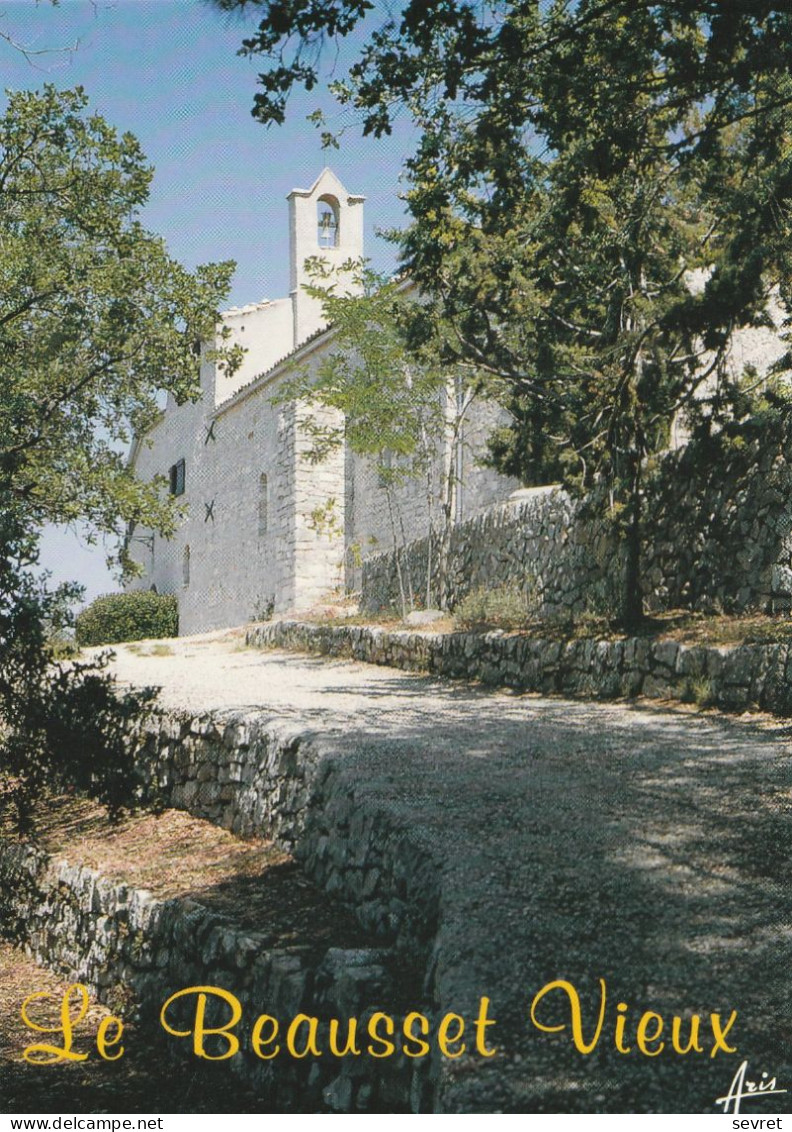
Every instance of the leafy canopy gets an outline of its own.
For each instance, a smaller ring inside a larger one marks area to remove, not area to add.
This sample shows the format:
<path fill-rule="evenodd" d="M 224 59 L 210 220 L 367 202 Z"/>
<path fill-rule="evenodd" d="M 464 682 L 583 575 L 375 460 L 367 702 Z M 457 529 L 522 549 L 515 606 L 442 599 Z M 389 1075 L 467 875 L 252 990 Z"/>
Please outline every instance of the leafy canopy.
<path fill-rule="evenodd" d="M 404 616 L 415 599 L 408 564 L 403 572 L 400 559 L 405 537 L 400 502 L 395 489 L 410 479 L 421 481 L 429 539 L 425 590 L 427 606 L 445 600 L 447 551 L 457 492 L 456 458 L 463 421 L 471 400 L 458 372 L 439 361 L 436 350 L 416 348 L 412 341 L 425 316 L 410 281 L 386 278 L 371 270 L 364 261 L 349 260 L 336 271 L 318 258 L 308 263 L 312 284 L 305 290 L 322 303 L 323 316 L 333 329 L 333 347 L 314 368 L 301 371 L 283 385 L 275 401 L 281 403 L 296 400 L 307 407 L 300 426 L 312 441 L 306 456 L 317 462 L 343 443 L 356 455 L 370 462 L 376 471 L 390 521 Z"/>
<path fill-rule="evenodd" d="M 103 531 L 114 531 L 120 522 L 140 520 L 165 532 L 173 527 L 173 511 L 157 486 L 136 481 L 121 452 L 133 433 L 144 433 L 158 413 L 158 396 L 166 389 L 179 401 L 198 395 L 197 342 L 214 336 L 218 307 L 228 289 L 233 263 L 206 265 L 192 274 L 168 256 L 163 241 L 145 230 L 137 217 L 148 196 L 152 172 L 132 134 L 120 135 L 100 117 L 89 112 L 83 90 L 59 91 L 49 85 L 41 92 L 11 93 L 0 127 L 0 484 L 7 504 L 22 509 L 32 524 L 83 519 Z"/>
<path fill-rule="evenodd" d="M 79 587 L 65 585 L 52 592 L 35 573 L 37 562 L 36 540 L 13 514 L 0 511 L 0 772 L 0 804 L 13 803 L 18 829 L 26 833 L 33 830 L 36 800 L 48 789 L 82 790 L 105 804 L 112 820 L 139 800 L 142 790 L 127 732 L 130 724 L 148 710 L 154 697 L 154 689 L 130 690 L 120 695 L 106 669 L 107 656 L 88 660 L 56 660 L 51 645 L 52 635 L 71 622 L 70 604 L 79 594 Z"/>
<path fill-rule="evenodd" d="M 714 0 L 672 0 L 636 5 L 633 0 L 447 2 L 429 6 L 410 0 L 395 17 L 377 23 L 346 78 L 332 85 L 340 101 L 362 115 L 364 133 L 388 133 L 396 109 L 406 107 L 421 130 L 417 150 L 408 162 L 410 226 L 401 238 L 405 266 L 435 300 L 426 309 L 424 333 L 439 341 L 443 357 L 470 366 L 514 412 L 515 428 L 496 438 L 495 453 L 503 468 L 534 480 L 558 473 L 580 490 L 602 484 L 625 549 L 625 616 L 640 617 L 640 540 L 647 457 L 666 446 L 675 419 L 704 430 L 752 411 L 745 380 L 730 356 L 735 329 L 769 325 L 772 302 L 790 310 L 790 219 L 792 138 L 786 110 L 792 102 L 792 15 L 787 4 L 753 0 L 725 5 Z M 324 1 L 297 5 L 279 1 L 257 5 L 264 22 L 243 50 L 275 54 L 254 111 L 263 121 L 279 121 L 290 84 L 317 82 L 322 34 L 346 35 L 373 8 Z"/>
<path fill-rule="evenodd" d="M 305 292 L 322 302 L 323 317 L 332 328 L 334 349 L 323 356 L 314 371 L 303 371 L 281 388 L 277 403 L 298 399 L 337 412 L 306 417 L 303 427 L 311 438 L 310 457 L 317 462 L 345 441 L 353 453 L 373 461 L 382 480 L 392 481 L 421 472 L 427 455 L 421 439 L 429 435 L 436 437 L 444 422 L 440 395 L 448 381 L 447 371 L 410 351 L 406 335 L 416 304 L 410 288 L 401 281 L 387 278 L 370 269 L 363 261 L 348 261 L 338 269 L 347 283 L 342 289 L 336 278 L 336 273 L 318 258 L 309 264 L 311 282 Z"/>
<path fill-rule="evenodd" d="M 115 531 L 120 523 L 139 521 L 167 533 L 176 519 L 163 485 L 137 482 L 120 451 L 134 431 L 143 433 L 158 412 L 158 398 L 165 389 L 179 401 L 199 395 L 197 341 L 213 336 L 233 264 L 208 265 L 191 274 L 168 256 L 162 241 L 142 228 L 137 216 L 147 197 L 152 173 L 133 136 L 119 134 L 100 117 L 90 113 L 82 90 L 61 92 L 48 85 L 42 92 L 11 93 L 0 124 L 0 765 L 4 778 L 0 795 L 15 802 L 20 826 L 30 828 L 35 799 L 44 787 L 58 785 L 87 790 L 107 804 L 113 816 L 135 799 L 137 787 L 127 737 L 127 725 L 143 711 L 150 697 L 136 692 L 119 697 L 102 661 L 57 663 L 51 647 L 51 633 L 69 623 L 69 602 L 78 596 L 79 587 L 62 587 L 52 594 L 37 576 L 37 530 L 46 521 L 86 520 L 96 530 Z"/>
<path fill-rule="evenodd" d="M 263 57 L 269 66 L 259 76 L 260 90 L 252 113 L 265 124 L 284 122 L 288 95 L 296 84 L 310 90 L 327 80 L 342 103 L 360 112 L 364 132 L 378 136 L 391 130 L 394 117 L 406 104 L 419 121 L 439 109 L 456 108 L 486 123 L 490 164 L 512 157 L 499 142 L 512 139 L 512 127 L 522 128 L 536 111 L 535 76 L 540 69 L 554 72 L 559 94 L 569 94 L 569 112 L 583 111 L 609 88 L 592 91 L 588 52 L 595 40 L 609 40 L 615 49 L 645 48 L 653 54 L 654 70 L 637 85 L 622 84 L 611 90 L 613 98 L 647 93 L 682 121 L 693 103 L 707 110 L 695 137 L 686 139 L 685 146 L 711 140 L 722 126 L 751 114 L 750 97 L 756 75 L 788 72 L 792 50 L 789 5 L 773 0 L 661 0 L 639 4 L 631 0 L 555 0 L 541 4 L 533 0 L 447 0 L 429 5 L 422 0 L 407 0 L 384 9 L 372 0 L 211 0 L 219 11 L 255 14 L 259 26 L 243 42 L 239 54 Z M 353 34 L 363 45 L 344 79 L 336 78 L 337 42 Z M 789 105 L 789 94 L 780 89 L 773 101 L 775 109 Z M 640 129 L 648 108 L 636 106 L 633 125 Z"/>

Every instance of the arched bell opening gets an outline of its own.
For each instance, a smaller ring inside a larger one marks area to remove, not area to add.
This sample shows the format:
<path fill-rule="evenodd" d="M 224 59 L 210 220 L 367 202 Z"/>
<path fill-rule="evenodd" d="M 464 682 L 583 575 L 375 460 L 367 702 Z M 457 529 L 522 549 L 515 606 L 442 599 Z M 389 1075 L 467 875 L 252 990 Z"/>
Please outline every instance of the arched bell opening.
<path fill-rule="evenodd" d="M 323 249 L 339 247 L 340 237 L 340 215 L 339 204 L 335 197 L 328 195 L 324 195 L 317 200 L 317 236 L 318 246 Z"/>

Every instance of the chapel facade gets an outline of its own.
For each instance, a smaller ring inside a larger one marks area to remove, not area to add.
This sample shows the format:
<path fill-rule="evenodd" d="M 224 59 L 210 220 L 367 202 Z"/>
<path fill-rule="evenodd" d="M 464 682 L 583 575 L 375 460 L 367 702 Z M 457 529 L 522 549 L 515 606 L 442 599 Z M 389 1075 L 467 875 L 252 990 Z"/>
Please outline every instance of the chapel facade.
<path fill-rule="evenodd" d="M 136 438 L 129 461 L 139 479 L 163 478 L 167 489 L 185 505 L 185 517 L 172 540 L 137 526 L 128 536 L 127 551 L 143 571 L 129 586 L 178 594 L 181 634 L 237 625 L 258 617 L 305 609 L 359 581 L 361 555 L 393 548 L 392 519 L 375 469 L 342 446 L 318 464 L 306 458 L 311 445 L 308 419 L 329 411 L 277 399 L 282 384 L 298 372 L 313 370 L 333 347 L 333 329 L 323 322 L 321 303 L 306 293 L 306 260 L 320 256 L 332 269 L 363 256 L 364 196 L 348 193 L 336 175 L 326 167 L 309 189 L 294 189 L 289 195 L 290 296 L 230 309 L 221 318 L 231 337 L 225 342 L 245 349 L 242 366 L 230 376 L 204 352 L 201 364 L 201 398 L 179 406 L 170 396 L 159 420 L 145 437 Z M 496 406 L 479 400 L 468 408 L 453 454 L 438 451 L 438 461 L 452 459 L 457 482 L 455 518 L 458 522 L 509 497 L 519 484 L 480 463 L 487 437 L 504 414 Z M 422 484 L 407 479 L 398 494 L 400 535 L 410 540 L 427 534 L 429 518 Z"/>

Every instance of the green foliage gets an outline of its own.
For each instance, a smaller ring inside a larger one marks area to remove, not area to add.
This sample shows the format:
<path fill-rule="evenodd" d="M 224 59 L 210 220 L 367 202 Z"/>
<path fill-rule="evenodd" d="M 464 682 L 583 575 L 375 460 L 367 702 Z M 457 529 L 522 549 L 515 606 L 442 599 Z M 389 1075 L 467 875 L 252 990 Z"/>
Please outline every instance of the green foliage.
<path fill-rule="evenodd" d="M 480 587 L 468 593 L 453 611 L 454 624 L 458 628 L 466 630 L 500 629 L 509 630 L 523 628 L 534 619 L 538 607 L 534 579 L 526 579 L 522 586 L 512 583 L 491 587 Z"/>
<path fill-rule="evenodd" d="M 53 660 L 65 660 L 76 659 L 79 655 L 79 649 L 73 636 L 61 631 L 57 632 L 50 632 L 47 637 L 47 645 L 49 649 Z"/>
<path fill-rule="evenodd" d="M 703 661 L 693 661 L 690 670 L 683 683 L 680 695 L 682 702 L 695 704 L 701 708 L 707 708 L 715 705 L 717 699 L 711 678 L 705 674 Z M 738 631 L 740 643 L 744 642 L 744 630 L 741 625 Z"/>
<path fill-rule="evenodd" d="M 308 527 L 319 535 L 332 539 L 337 539 L 343 537 L 344 530 L 342 521 L 339 517 L 337 501 L 334 497 L 330 497 L 322 504 L 317 504 L 311 511 L 308 517 Z"/>
<path fill-rule="evenodd" d="M 99 116 L 90 113 L 83 90 L 61 91 L 47 85 L 42 92 L 13 92 L 0 119 L 0 380 L 0 474 L 9 503 L 24 513 L 31 524 L 87 520 L 93 528 L 114 533 L 121 523 L 139 521 L 167 533 L 174 528 L 174 501 L 156 485 L 137 481 L 121 453 L 133 434 L 146 432 L 158 413 L 158 395 L 166 389 L 180 402 L 199 395 L 197 341 L 214 339 L 219 305 L 228 289 L 233 263 L 206 265 L 190 273 L 169 257 L 162 240 L 143 229 L 138 216 L 148 196 L 152 173 L 133 135 L 120 135 Z M 236 354 L 225 358 L 232 367 Z"/>
<path fill-rule="evenodd" d="M 312 0 L 307 4 L 302 0 L 269 0 L 262 4 L 254 0 L 257 11 L 263 9 L 262 18 L 255 33 L 244 40 L 239 54 L 248 56 L 261 54 L 278 61 L 258 77 L 265 93 L 256 95 L 253 114 L 265 124 L 284 122 L 288 94 L 295 82 L 302 82 L 309 91 L 317 83 L 319 59 L 326 37 L 343 37 L 352 31 L 361 17 L 374 6 L 371 0 Z M 296 27 L 301 38 L 293 59 L 288 59 L 278 48 L 280 41 L 289 38 Z M 219 11 L 230 12 L 244 8 L 252 0 L 210 0 Z M 323 125 L 321 111 L 315 111 L 311 116 L 317 125 Z"/>
<path fill-rule="evenodd" d="M 135 779 L 125 733 L 151 699 L 145 694 L 118 695 L 104 661 L 60 663 L 53 642 L 62 640 L 79 587 L 62 587 L 52 594 L 35 575 L 37 533 L 44 522 L 86 521 L 89 530 L 115 533 L 122 524 L 140 523 L 166 534 L 173 530 L 177 511 L 162 485 L 138 482 L 121 453 L 134 433 L 143 433 L 156 417 L 162 390 L 180 402 L 199 395 L 197 341 L 214 339 L 219 305 L 227 291 L 233 264 L 206 265 L 190 273 L 169 257 L 162 240 L 143 229 L 138 216 L 147 199 L 152 173 L 134 137 L 120 134 L 89 109 L 83 90 L 61 91 L 47 85 L 42 92 L 12 92 L 0 120 L 0 595 L 0 769 L 22 826 L 29 826 L 34 798 L 45 784 L 85 790 L 106 803 L 112 816 L 135 796 Z M 172 599 L 155 599 L 156 614 L 145 626 L 145 633 L 176 632 Z M 142 597 L 135 597 L 129 611 L 109 619 L 121 637 L 143 629 Z M 238 351 L 219 349 L 219 360 L 231 368 L 238 362 Z"/>
<path fill-rule="evenodd" d="M 334 350 L 324 355 L 315 372 L 305 371 L 283 386 L 277 403 L 298 400 L 336 412 L 324 415 L 312 414 L 303 424 L 312 441 L 309 457 L 318 462 L 344 441 L 355 454 L 372 459 L 381 481 L 392 484 L 421 473 L 429 456 L 427 437 L 436 437 L 442 423 L 440 392 L 448 380 L 446 372 L 410 351 L 406 334 L 415 302 L 402 284 L 373 272 L 361 261 L 346 261 L 336 274 L 318 259 L 309 264 L 313 284 L 305 290 L 322 303 L 323 314 L 334 330 Z"/>
<path fill-rule="evenodd" d="M 701 677 L 690 682 L 689 689 L 689 700 L 686 702 L 692 702 L 702 708 L 712 707 L 716 703 L 716 698 L 711 680 L 706 677 Z"/>
<path fill-rule="evenodd" d="M 792 126 L 792 12 L 786 3 L 715 4 L 708 0 L 669 0 L 645 5 L 629 0 L 451 2 L 433 6 L 408 0 L 396 17 L 341 0 L 313 0 L 299 5 L 273 0 L 256 6 L 261 25 L 244 50 L 272 53 L 255 112 L 264 120 L 282 121 L 285 95 L 293 84 L 315 85 L 323 33 L 348 36 L 368 13 L 380 19 L 345 78 L 332 84 L 341 103 L 362 115 L 364 133 L 389 133 L 395 111 L 407 107 L 421 134 L 408 166 L 411 225 L 401 238 L 404 267 L 433 300 L 426 313 L 443 358 L 477 367 L 516 419 L 512 435 L 496 436 L 493 450 L 500 467 L 535 481 L 558 476 L 578 493 L 602 483 L 625 551 L 623 611 L 627 620 L 640 620 L 641 539 L 648 459 L 666 447 L 673 421 L 686 415 L 693 430 L 744 422 L 744 384 L 731 365 L 730 342 L 735 329 L 769 325 L 768 300 L 776 294 L 788 311 L 792 297 Z M 242 0 L 221 0 L 224 8 L 244 7 Z M 781 373 L 792 365 L 789 354 L 775 368 Z"/>
<path fill-rule="evenodd" d="M 154 694 L 150 691 L 118 694 L 113 678 L 106 672 L 107 656 L 88 663 L 77 660 L 58 662 L 47 638 L 68 624 L 68 604 L 76 595 L 75 587 L 62 587 L 51 593 L 33 571 L 37 558 L 35 542 L 6 511 L 0 518 L 0 721 L 0 771 L 3 777 L 3 801 L 15 804 L 18 827 L 24 832 L 31 830 L 34 801 L 44 788 L 79 789 L 107 805 L 111 818 L 135 803 L 138 785 L 127 735 L 128 726 L 148 709 Z"/>
<path fill-rule="evenodd" d="M 539 5 L 531 0 L 454 0 L 434 5 L 408 0 L 396 10 L 358 0 L 210 0 L 220 11 L 251 11 L 259 26 L 243 43 L 240 54 L 265 58 L 253 114 L 265 124 L 284 122 L 288 94 L 296 84 L 312 91 L 322 80 L 322 49 L 352 34 L 361 47 L 345 78 L 338 79 L 337 45 L 327 52 L 326 71 L 338 102 L 357 111 L 365 134 L 385 135 L 404 106 L 420 121 L 445 117 L 449 127 L 466 119 L 474 129 L 459 138 L 459 153 L 468 159 L 456 171 L 460 183 L 480 191 L 486 182 L 498 188 L 508 179 L 519 194 L 522 186 L 508 176 L 520 161 L 528 163 L 529 124 L 543 128 L 568 121 L 575 130 L 593 114 L 613 118 L 609 132 L 627 153 L 647 128 L 647 110 L 659 104 L 681 125 L 693 109 L 699 111 L 695 128 L 668 140 L 676 150 L 705 152 L 719 144 L 717 134 L 745 116 L 756 116 L 752 100 L 757 76 L 787 76 L 792 58 L 792 16 L 786 3 L 775 0 L 722 4 L 707 0 L 669 0 L 643 5 L 630 0 L 557 0 Z M 774 97 L 763 113 L 762 129 L 771 131 L 790 96 L 777 84 Z M 650 55 L 655 66 L 649 83 L 631 85 L 632 60 Z M 606 50 L 612 63 L 626 62 L 598 76 L 589 65 L 595 50 Z M 533 101 L 536 81 L 555 85 L 552 106 Z M 598 168 L 608 169 L 608 151 L 601 151 Z M 325 126 L 325 115 L 317 111 L 312 117 L 318 127 Z M 438 166 L 448 150 L 438 149 Z M 367 19 L 369 36 L 360 34 Z"/>
<path fill-rule="evenodd" d="M 388 279 L 370 270 L 363 261 L 349 260 L 334 271 L 318 258 L 308 265 L 314 283 L 305 289 L 322 303 L 323 314 L 334 330 L 334 350 L 324 355 L 314 371 L 304 371 L 282 386 L 276 402 L 296 401 L 309 410 L 301 415 L 301 427 L 312 440 L 308 458 L 319 462 L 343 443 L 373 465 L 385 496 L 397 562 L 402 614 L 416 601 L 408 564 L 402 565 L 404 535 L 395 489 L 409 479 L 423 479 L 428 529 L 439 546 L 436 558 L 428 558 L 425 599 L 429 606 L 433 590 L 444 600 L 448 534 L 453 518 L 456 483 L 453 456 L 471 395 L 463 389 L 458 370 L 439 363 L 434 344 L 421 345 L 423 310 L 404 281 Z M 331 515 L 318 508 L 311 517 L 316 530 L 332 533 Z M 438 510 L 442 517 L 439 539 L 435 537 L 435 520 Z"/>
<path fill-rule="evenodd" d="M 159 657 L 174 656 L 175 654 L 173 648 L 166 644 L 156 644 L 150 647 L 149 653 L 150 655 Z"/>
<path fill-rule="evenodd" d="M 147 639 L 174 637 L 178 635 L 178 602 L 175 595 L 168 595 L 139 590 L 100 596 L 78 615 L 75 622 L 76 641 L 80 647 L 84 647 Z"/>

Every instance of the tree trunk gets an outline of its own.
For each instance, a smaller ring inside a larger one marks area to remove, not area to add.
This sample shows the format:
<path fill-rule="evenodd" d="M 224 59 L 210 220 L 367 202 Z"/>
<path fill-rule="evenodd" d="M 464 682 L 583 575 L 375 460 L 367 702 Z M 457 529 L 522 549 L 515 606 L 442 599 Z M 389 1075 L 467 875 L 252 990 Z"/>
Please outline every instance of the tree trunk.
<path fill-rule="evenodd" d="M 437 556 L 437 577 L 438 607 L 442 610 L 447 610 L 448 568 L 450 553 L 451 533 L 454 525 L 458 493 L 461 489 L 459 461 L 463 424 L 473 398 L 471 393 L 465 390 L 462 380 L 457 377 L 454 384 L 453 399 L 448 398 L 453 408 L 451 413 L 447 415 L 443 456 L 444 464 L 442 472 L 441 493 L 441 507 L 442 521 Z"/>
<path fill-rule="evenodd" d="M 409 612 L 415 610 L 415 600 L 411 566 L 408 550 L 409 546 L 404 525 L 404 519 L 401 510 L 397 508 L 399 523 L 399 527 L 401 534 L 401 543 L 405 578 L 406 576 L 407 592 L 409 604 Z"/>
<path fill-rule="evenodd" d="M 433 559 L 434 533 L 432 468 L 430 455 L 427 463 L 426 478 L 426 500 L 428 524 L 427 543 L 427 556 L 425 582 L 425 609 L 432 609 L 432 589 L 434 564 Z"/>
<path fill-rule="evenodd" d="M 641 474 L 641 459 L 636 455 L 631 472 L 631 480 L 628 513 L 628 523 L 625 535 L 625 561 L 623 607 L 623 621 L 626 628 L 638 628 L 643 620 L 643 599 L 641 582 L 642 550 L 641 525 L 642 521 Z"/>
<path fill-rule="evenodd" d="M 450 463 L 443 485 L 443 497 L 441 505 L 442 519 L 439 541 L 437 560 L 437 576 L 438 608 L 444 611 L 447 607 L 447 580 L 450 549 L 451 530 L 453 524 L 457 485 L 452 463 Z"/>
<path fill-rule="evenodd" d="M 401 549 L 398 538 L 391 487 L 387 484 L 385 491 L 393 542 L 396 570 L 399 589 L 402 619 L 406 620 L 408 612 L 407 600 L 401 563 Z"/>

